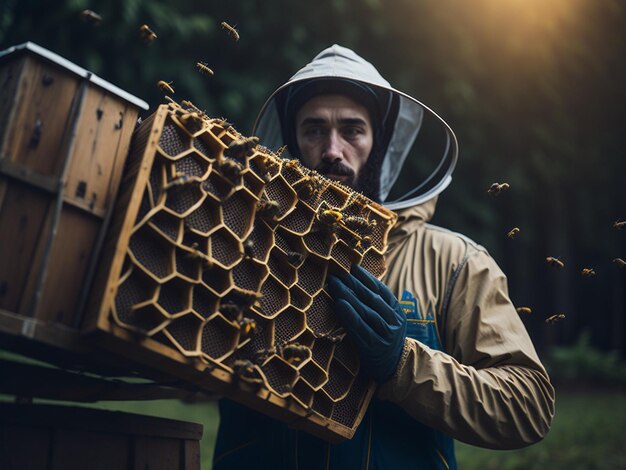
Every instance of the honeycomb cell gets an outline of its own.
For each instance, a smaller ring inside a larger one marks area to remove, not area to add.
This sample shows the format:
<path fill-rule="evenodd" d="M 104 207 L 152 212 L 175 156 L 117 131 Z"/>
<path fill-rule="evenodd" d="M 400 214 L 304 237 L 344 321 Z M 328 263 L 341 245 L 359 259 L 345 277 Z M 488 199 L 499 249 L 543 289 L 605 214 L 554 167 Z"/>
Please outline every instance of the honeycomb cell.
<path fill-rule="evenodd" d="M 293 234 L 282 229 L 283 227 L 277 226 L 274 233 L 276 246 L 287 255 L 289 263 L 295 267 L 299 267 L 308 253 L 307 252 L 302 241 L 302 237 Z"/>
<path fill-rule="evenodd" d="M 205 319 L 216 313 L 219 305 L 219 298 L 203 285 L 193 285 L 192 300 L 192 310 Z"/>
<path fill-rule="evenodd" d="M 123 277 L 121 283 L 118 287 L 115 299 L 114 308 L 117 319 L 121 322 L 128 325 L 132 325 L 133 317 L 133 306 L 155 298 L 158 284 L 139 269 L 131 267 Z"/>
<path fill-rule="evenodd" d="M 142 304 L 138 304 L 132 311 L 130 325 L 136 330 L 141 332 L 147 336 L 151 336 L 164 328 L 170 321 L 167 315 L 153 303 L 147 302 Z"/>
<path fill-rule="evenodd" d="M 155 160 L 149 175 L 149 183 L 146 187 L 150 201 L 151 206 L 154 207 L 159 204 L 167 181 L 167 168 L 169 165 L 157 160 Z"/>
<path fill-rule="evenodd" d="M 296 401 L 298 403 L 305 408 L 310 408 L 312 404 L 315 391 L 312 387 L 303 380 L 299 379 L 294 386 L 292 392 L 293 397 Z"/>
<path fill-rule="evenodd" d="M 306 381 L 309 386 L 314 390 L 318 390 L 322 388 L 328 381 L 328 374 L 326 370 L 321 367 L 314 361 L 309 361 L 299 370 L 301 379 Z"/>
<path fill-rule="evenodd" d="M 343 208 L 350 196 L 347 192 L 336 186 L 332 185 L 328 185 L 321 194 L 321 200 L 325 201 L 329 206 L 337 208 Z"/>
<path fill-rule="evenodd" d="M 157 302 L 169 315 L 175 315 L 189 309 L 191 305 L 191 296 L 192 286 L 188 283 L 178 278 L 175 278 L 161 285 L 160 288 Z"/>
<path fill-rule="evenodd" d="M 384 256 L 377 252 L 372 249 L 365 252 L 361 261 L 360 265 L 371 273 L 376 277 L 380 278 L 384 273 L 386 268 Z"/>
<path fill-rule="evenodd" d="M 328 370 L 329 364 L 334 352 L 335 344 L 331 341 L 327 339 L 323 338 L 317 338 L 312 348 L 312 357 L 314 362 L 320 367 L 325 370 Z"/>
<path fill-rule="evenodd" d="M 332 415 L 334 403 L 325 393 L 319 392 L 314 395 L 314 398 L 312 408 L 315 412 L 324 417 L 328 418 Z"/>
<path fill-rule="evenodd" d="M 253 230 L 250 235 L 246 240 L 248 242 L 247 249 L 253 258 L 262 262 L 266 262 L 271 249 L 274 244 L 274 234 L 272 230 L 265 222 L 256 220 Z"/>
<path fill-rule="evenodd" d="M 197 151 L 204 157 L 210 161 L 214 161 L 217 155 L 221 153 L 223 147 L 217 138 L 216 140 L 210 133 L 206 132 L 192 139 L 192 147 Z"/>
<path fill-rule="evenodd" d="M 265 181 L 254 172 L 250 170 L 243 173 L 243 181 L 244 187 L 250 191 L 257 199 L 261 198 L 265 187 Z"/>
<path fill-rule="evenodd" d="M 280 250 L 274 248 L 271 253 L 268 262 L 268 267 L 273 276 L 274 276 L 284 285 L 288 288 L 295 284 L 297 278 L 296 275 L 296 268 L 290 264 L 286 255 Z"/>
<path fill-rule="evenodd" d="M 256 292 L 259 291 L 261 285 L 269 273 L 267 266 L 252 259 L 244 259 L 232 269 L 232 276 L 235 287 Z"/>
<path fill-rule="evenodd" d="M 331 419 L 342 425 L 352 428 L 354 425 L 364 402 L 368 394 L 368 390 L 370 383 L 362 376 L 357 376 L 354 381 L 349 392 L 346 397 L 336 403 L 332 411 Z"/>
<path fill-rule="evenodd" d="M 332 248 L 330 255 L 330 261 L 335 269 L 345 272 L 350 272 L 353 263 L 360 261 L 360 256 L 354 252 L 354 250 L 347 244 L 343 241 L 339 240 Z"/>
<path fill-rule="evenodd" d="M 172 320 L 162 332 L 183 355 L 188 356 L 195 356 L 200 354 L 199 347 L 199 339 L 203 323 L 199 318 L 189 312 L 188 314 Z"/>
<path fill-rule="evenodd" d="M 203 269 L 203 264 L 205 261 L 205 255 L 202 254 L 200 250 L 185 250 L 176 246 L 175 254 L 176 271 L 180 278 L 184 279 L 187 282 L 195 283 L 200 281 Z"/>
<path fill-rule="evenodd" d="M 315 227 L 302 238 L 305 246 L 308 251 L 325 259 L 330 259 L 330 254 L 336 241 L 336 235 L 325 227 L 317 229 Z"/>
<path fill-rule="evenodd" d="M 217 264 L 226 269 L 229 269 L 235 266 L 243 257 L 243 248 L 240 242 L 234 235 L 224 228 L 222 228 L 210 235 L 210 252 L 211 256 Z"/>
<path fill-rule="evenodd" d="M 277 356 L 273 356 L 260 366 L 266 378 L 268 385 L 271 391 L 282 397 L 286 397 L 292 389 L 299 374 L 297 370 L 283 359 Z"/>
<path fill-rule="evenodd" d="M 276 216 L 276 220 L 280 220 L 294 208 L 297 200 L 297 196 L 295 192 L 285 180 L 280 176 L 273 179 L 273 180 L 266 184 L 264 193 L 267 200 L 279 202 L 280 206 L 278 213 Z"/>
<path fill-rule="evenodd" d="M 153 229 L 169 239 L 173 242 L 177 242 L 180 238 L 183 224 L 181 219 L 165 211 L 158 211 L 150 217 L 148 223 Z"/>
<path fill-rule="evenodd" d="M 163 128 L 159 141 L 159 147 L 164 155 L 174 159 L 190 148 L 190 137 L 185 131 L 181 129 L 169 118 Z"/>
<path fill-rule="evenodd" d="M 233 352 L 236 346 L 239 334 L 239 328 L 230 322 L 220 314 L 216 314 L 205 322 L 202 328 L 201 339 L 201 353 L 208 358 L 216 361 L 220 361 L 226 356 Z"/>
<path fill-rule="evenodd" d="M 211 163 L 197 152 L 191 152 L 178 160 L 174 163 L 175 173 L 178 175 L 183 175 L 202 179 L 207 177 L 211 169 Z"/>
<path fill-rule="evenodd" d="M 222 295 L 231 288 L 233 284 L 230 271 L 215 265 L 210 268 L 204 269 L 202 275 L 202 281 L 204 285 L 217 295 Z"/>
<path fill-rule="evenodd" d="M 234 191 L 233 184 L 216 171 L 211 171 L 211 172 L 205 181 L 201 184 L 201 188 L 214 199 L 219 202 L 220 202 L 226 198 Z"/>
<path fill-rule="evenodd" d="M 267 156 L 260 153 L 256 152 L 248 161 L 249 168 L 262 179 L 267 182 L 269 182 L 275 178 L 280 171 L 280 166 L 269 160 Z"/>
<path fill-rule="evenodd" d="M 308 294 L 298 286 L 295 285 L 290 288 L 290 295 L 291 305 L 299 310 L 304 311 L 310 306 L 314 298 Z"/>
<path fill-rule="evenodd" d="M 200 189 L 199 184 L 192 182 L 179 185 L 175 185 L 166 189 L 166 193 L 165 206 L 175 214 L 181 217 L 185 217 L 196 209 L 202 204 L 206 197 L 206 196 Z"/>
<path fill-rule="evenodd" d="M 307 347 L 312 348 L 316 338 L 314 334 L 310 329 L 306 328 L 293 340 L 296 343 L 307 346 Z"/>
<path fill-rule="evenodd" d="M 282 228 L 296 235 L 304 235 L 311 229 L 315 216 L 315 212 L 309 207 L 303 204 L 297 204 L 294 210 L 287 214 L 285 218 L 281 222 Z"/>
<path fill-rule="evenodd" d="M 200 205 L 184 219 L 184 226 L 186 230 L 192 231 L 203 236 L 207 236 L 221 227 L 221 216 L 218 203 L 210 198 L 206 198 L 202 204 Z"/>
<path fill-rule="evenodd" d="M 241 239 L 246 238 L 249 232 L 252 227 L 257 201 L 255 197 L 245 189 L 239 190 L 223 201 L 221 207 L 224 224 L 236 235 Z"/>
<path fill-rule="evenodd" d="M 272 276 L 270 275 L 265 281 L 262 286 L 261 291 L 262 296 L 260 300 L 260 307 L 256 309 L 260 315 L 266 318 L 273 318 L 289 305 L 289 292 L 285 286 L 284 286 Z"/>
<path fill-rule="evenodd" d="M 136 224 L 143 220 L 144 218 L 153 207 L 153 206 L 150 200 L 150 195 L 147 186 L 143 193 L 141 201 L 136 220 Z"/>
<path fill-rule="evenodd" d="M 336 317 L 333 312 L 333 303 L 331 298 L 324 292 L 320 292 L 319 295 L 315 296 L 311 305 L 306 311 L 307 321 L 307 325 L 313 332 L 317 336 L 321 336 L 330 335 L 338 326 Z"/>
<path fill-rule="evenodd" d="M 354 380 L 354 375 L 342 364 L 340 362 L 333 359 L 330 364 L 328 375 L 328 382 L 324 385 L 323 389 L 334 402 L 342 399 L 347 395 Z"/>
<path fill-rule="evenodd" d="M 237 351 L 228 358 L 226 365 L 232 368 L 232 362 L 239 359 L 246 359 L 261 363 L 268 359 L 272 355 L 276 353 L 272 347 L 273 339 L 273 321 L 265 319 L 251 312 L 247 312 L 246 317 L 255 320 L 256 327 L 253 335 L 249 341 L 244 343 L 242 341 L 237 347 Z"/>
<path fill-rule="evenodd" d="M 158 234 L 148 226 L 142 226 L 131 236 L 129 244 L 129 253 L 134 262 L 146 273 L 154 279 L 158 281 L 163 281 L 173 276 L 174 270 L 174 253 L 173 246 L 163 237 Z"/>
<path fill-rule="evenodd" d="M 302 333 L 304 332 L 306 326 L 305 323 L 305 316 L 303 312 L 290 308 L 277 315 L 274 319 L 274 334 L 276 343 L 281 344 L 289 343 Z"/>
<path fill-rule="evenodd" d="M 298 270 L 298 278 L 297 285 L 303 289 L 307 293 L 312 296 L 316 295 L 319 292 L 326 281 L 327 263 L 313 256 L 308 256 Z"/>
<path fill-rule="evenodd" d="M 337 343 L 335 347 L 333 359 L 344 365 L 354 376 L 359 372 L 360 361 L 356 349 L 348 337 Z"/>

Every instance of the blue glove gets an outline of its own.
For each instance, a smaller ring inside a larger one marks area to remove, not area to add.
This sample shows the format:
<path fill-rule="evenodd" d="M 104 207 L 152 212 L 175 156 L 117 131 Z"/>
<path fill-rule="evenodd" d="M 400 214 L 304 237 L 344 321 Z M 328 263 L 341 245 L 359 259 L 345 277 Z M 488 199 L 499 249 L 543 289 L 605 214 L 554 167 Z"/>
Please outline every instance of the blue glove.
<path fill-rule="evenodd" d="M 402 353 L 407 327 L 407 319 L 397 299 L 386 285 L 377 279 L 362 267 L 355 264 L 350 274 L 340 277 L 328 275 L 328 288 L 335 302 L 335 311 L 357 348 L 366 372 L 370 374 L 377 382 L 384 382 L 391 378 L 395 372 Z"/>

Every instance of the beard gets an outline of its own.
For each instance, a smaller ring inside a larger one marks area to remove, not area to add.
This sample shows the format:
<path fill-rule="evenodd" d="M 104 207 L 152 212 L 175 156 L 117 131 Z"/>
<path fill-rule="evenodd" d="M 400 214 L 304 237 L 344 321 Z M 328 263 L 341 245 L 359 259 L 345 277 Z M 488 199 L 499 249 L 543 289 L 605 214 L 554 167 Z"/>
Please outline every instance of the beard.
<path fill-rule="evenodd" d="M 343 183 L 350 187 L 355 188 L 355 184 L 356 176 L 355 171 L 340 162 L 328 162 L 322 161 L 315 169 L 316 171 L 325 176 L 331 175 L 338 176 L 343 176 L 347 177 Z"/>

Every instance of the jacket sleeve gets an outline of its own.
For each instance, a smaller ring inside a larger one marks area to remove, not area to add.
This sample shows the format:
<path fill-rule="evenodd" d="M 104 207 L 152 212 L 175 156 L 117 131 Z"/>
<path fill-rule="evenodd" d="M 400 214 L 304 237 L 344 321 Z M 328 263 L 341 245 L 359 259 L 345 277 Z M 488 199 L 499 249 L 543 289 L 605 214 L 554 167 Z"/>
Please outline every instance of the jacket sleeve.
<path fill-rule="evenodd" d="M 526 446 L 542 439 L 549 429 L 554 412 L 554 390 L 537 355 L 527 332 L 509 298 L 506 278 L 495 262 L 484 250 L 474 250 L 455 271 L 456 280 L 450 288 L 450 300 L 438 317 L 446 353 L 432 349 L 411 338 L 406 338 L 402 357 L 395 375 L 379 389 L 378 397 L 395 403 L 420 422 L 440 430 L 461 441 L 474 445 L 496 449 L 512 449 Z"/>

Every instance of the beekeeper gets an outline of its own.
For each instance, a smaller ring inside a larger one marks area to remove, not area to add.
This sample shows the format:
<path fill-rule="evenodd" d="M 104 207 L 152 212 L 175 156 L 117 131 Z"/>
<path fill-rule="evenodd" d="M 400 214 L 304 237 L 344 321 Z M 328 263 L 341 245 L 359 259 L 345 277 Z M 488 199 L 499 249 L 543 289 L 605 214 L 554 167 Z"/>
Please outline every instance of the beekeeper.
<path fill-rule="evenodd" d="M 286 142 L 289 154 L 328 177 L 350 185 L 399 214 L 398 222 L 390 234 L 386 273 L 381 282 L 358 266 L 346 277 L 329 276 L 328 289 L 335 302 L 335 311 L 359 351 L 363 370 L 379 383 L 377 393 L 353 438 L 336 446 L 230 401 L 220 401 L 220 424 L 214 456 L 214 468 L 329 469 L 456 469 L 453 439 L 492 449 L 516 449 L 537 442 L 547 434 L 554 412 L 554 390 L 509 297 L 506 277 L 484 248 L 462 235 L 429 224 L 439 194 L 449 185 L 458 154 L 456 138 L 445 122 L 423 104 L 390 86 L 372 65 L 351 50 L 334 44 L 320 53 L 271 95 L 259 114 L 254 130 L 268 148 L 277 148 Z"/>

